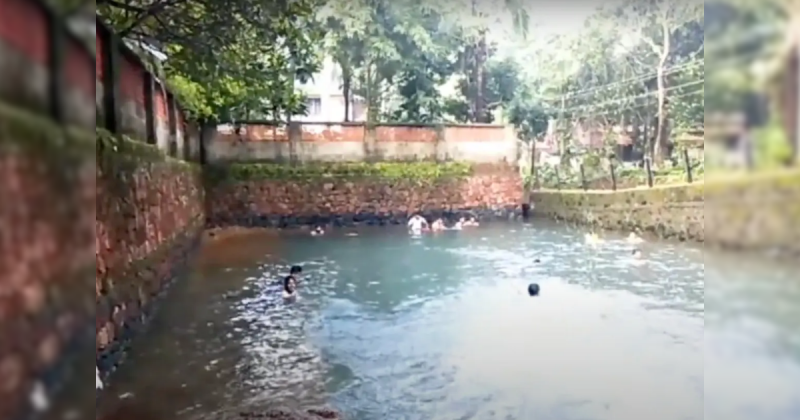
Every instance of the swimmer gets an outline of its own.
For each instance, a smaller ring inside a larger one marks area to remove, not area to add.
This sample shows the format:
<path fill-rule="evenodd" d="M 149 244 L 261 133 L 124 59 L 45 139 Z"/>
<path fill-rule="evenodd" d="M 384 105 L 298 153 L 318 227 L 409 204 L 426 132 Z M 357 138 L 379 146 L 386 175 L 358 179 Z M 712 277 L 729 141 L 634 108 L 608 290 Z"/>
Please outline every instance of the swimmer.
<path fill-rule="evenodd" d="M 640 244 L 644 242 L 644 240 L 636 234 L 633 232 L 631 232 L 626 241 L 630 244 Z"/>
<path fill-rule="evenodd" d="M 294 265 L 290 270 L 290 274 L 283 279 L 283 295 L 284 299 L 291 299 L 297 297 L 297 284 L 301 275 L 303 270 L 301 266 Z"/>
<path fill-rule="evenodd" d="M 533 283 L 528 286 L 528 292 L 529 296 L 534 297 L 539 296 L 540 292 L 540 286 L 537 284 Z"/>
<path fill-rule="evenodd" d="M 646 260 L 643 256 L 642 252 L 638 249 L 633 249 L 631 252 L 631 256 L 628 262 L 633 266 L 638 266 L 636 267 L 642 266 L 646 264 Z"/>
<path fill-rule="evenodd" d="M 408 224 L 409 231 L 415 234 L 419 234 L 428 229 L 429 225 L 426 219 L 419 215 L 414 215 L 409 219 Z"/>
<path fill-rule="evenodd" d="M 311 235 L 314 236 L 323 236 L 325 233 L 321 226 L 317 226 L 314 230 L 311 231 Z"/>
<path fill-rule="evenodd" d="M 441 219 L 437 219 L 431 226 L 431 230 L 435 232 L 440 232 L 446 230 L 446 226 L 443 220 Z"/>
<path fill-rule="evenodd" d="M 603 242 L 601 238 L 595 233 L 585 234 L 585 242 L 588 244 L 593 245 L 597 245 L 602 243 Z"/>

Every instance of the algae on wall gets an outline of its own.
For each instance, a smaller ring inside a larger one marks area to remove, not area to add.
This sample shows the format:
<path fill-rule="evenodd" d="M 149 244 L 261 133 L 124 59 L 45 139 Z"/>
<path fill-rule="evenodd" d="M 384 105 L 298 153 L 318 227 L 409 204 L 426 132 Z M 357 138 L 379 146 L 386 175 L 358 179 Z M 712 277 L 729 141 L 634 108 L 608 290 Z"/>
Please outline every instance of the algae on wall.
<path fill-rule="evenodd" d="M 704 220 L 704 185 L 699 184 L 613 191 L 540 191 L 533 194 L 534 204 L 534 216 L 547 217 L 591 226 L 602 229 L 630 231 L 651 232 L 661 237 L 700 241 L 704 240 L 703 226 Z"/>
<path fill-rule="evenodd" d="M 442 180 L 463 179 L 473 174 L 472 164 L 457 162 L 440 163 L 428 162 L 387 162 L 385 163 L 351 163 L 294 165 L 267 163 L 242 163 L 209 165 L 203 169 L 206 188 L 210 189 L 216 186 L 240 182 L 261 181 L 265 180 L 310 181 L 345 180 L 352 181 L 381 179 L 385 180 L 421 182 L 428 183 Z"/>
<path fill-rule="evenodd" d="M 559 219 L 606 229 L 651 231 L 660 236 L 707 242 L 739 249 L 784 250 L 788 252 L 800 252 L 800 169 L 789 169 L 783 171 L 735 175 L 689 185 L 681 185 L 613 191 L 539 191 L 534 193 L 535 206 L 534 215 Z"/>

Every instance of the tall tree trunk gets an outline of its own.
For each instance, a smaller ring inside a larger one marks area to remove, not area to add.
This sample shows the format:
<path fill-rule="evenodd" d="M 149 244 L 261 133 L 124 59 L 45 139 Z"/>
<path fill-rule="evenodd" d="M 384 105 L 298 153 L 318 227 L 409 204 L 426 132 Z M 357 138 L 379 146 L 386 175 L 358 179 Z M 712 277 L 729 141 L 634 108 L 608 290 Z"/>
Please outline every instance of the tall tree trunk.
<path fill-rule="evenodd" d="M 478 102 L 477 98 L 479 94 L 478 92 L 479 68 L 477 62 L 477 44 L 473 42 L 466 47 L 465 58 L 465 62 L 468 67 L 466 72 L 467 76 L 467 88 L 466 97 L 468 104 L 468 122 L 478 122 L 479 116 Z"/>
<path fill-rule="evenodd" d="M 343 83 L 342 87 L 344 102 L 344 122 L 350 122 L 352 113 L 351 109 L 352 105 L 352 73 L 348 66 L 342 66 L 343 79 Z"/>
<path fill-rule="evenodd" d="M 787 68 L 784 85 L 788 87 L 788 92 L 784 95 L 785 99 L 782 108 L 784 111 L 784 123 L 788 139 L 792 153 L 792 163 L 796 164 L 800 164 L 800 117 L 798 116 L 800 113 L 800 38 L 792 46 L 792 51 L 787 62 Z"/>
<path fill-rule="evenodd" d="M 659 164 L 663 163 L 667 156 L 669 148 L 669 132 L 668 128 L 669 120 L 667 106 L 667 91 L 666 68 L 668 58 L 669 58 L 671 46 L 669 26 L 665 18 L 662 22 L 662 48 L 657 71 L 658 107 L 657 120 L 658 118 L 654 155 L 654 162 Z"/>
<path fill-rule="evenodd" d="M 488 80 L 486 72 L 486 66 L 488 55 L 488 45 L 486 37 L 486 31 L 482 29 L 475 53 L 475 70 L 476 78 L 475 83 L 476 95 L 475 100 L 476 118 L 476 122 L 481 123 L 489 123 L 489 118 L 486 97 L 486 93 L 488 86 Z"/>
<path fill-rule="evenodd" d="M 375 123 L 379 120 L 381 99 L 380 96 L 380 87 L 379 78 L 376 73 L 373 63 L 369 62 L 366 72 L 366 80 L 367 96 L 366 100 L 368 109 L 367 110 L 367 121 L 370 123 Z"/>

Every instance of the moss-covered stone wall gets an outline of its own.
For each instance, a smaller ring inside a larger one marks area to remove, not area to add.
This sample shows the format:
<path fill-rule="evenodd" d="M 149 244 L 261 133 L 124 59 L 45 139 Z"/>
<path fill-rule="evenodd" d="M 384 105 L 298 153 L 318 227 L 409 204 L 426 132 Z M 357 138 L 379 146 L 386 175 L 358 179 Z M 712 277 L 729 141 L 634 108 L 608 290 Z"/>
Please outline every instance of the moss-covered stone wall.
<path fill-rule="evenodd" d="M 114 370 L 131 339 L 145 323 L 153 308 L 153 304 L 187 267 L 204 228 L 204 196 L 201 171 L 197 165 L 168 157 L 156 147 L 126 138 L 117 138 L 103 132 L 97 132 L 96 209 L 95 232 L 96 248 L 96 343 L 97 365 L 106 377 Z"/>
<path fill-rule="evenodd" d="M 534 215 L 594 226 L 603 229 L 652 232 L 661 237 L 698 241 L 727 248 L 757 250 L 778 250 L 790 253 L 800 253 L 800 170 L 789 170 L 775 173 L 731 175 L 691 185 L 668 186 L 615 191 L 540 191 L 533 193 Z"/>
<path fill-rule="evenodd" d="M 203 223 L 203 199 L 200 171 L 193 166 L 167 158 L 153 148 L 130 140 L 116 139 L 105 133 L 67 130 L 43 119 L 0 103 L 0 226 L 0 418 L 16 418 L 31 412 L 29 393 L 37 387 L 51 393 L 70 376 L 81 377 L 91 368 L 85 355 L 94 340 L 98 362 L 106 373 L 112 369 L 126 343 L 152 308 L 149 304 L 182 269 Z M 96 293 L 92 296 L 88 285 L 94 268 Z"/>
<path fill-rule="evenodd" d="M 483 219 L 520 217 L 522 194 L 522 180 L 516 168 L 504 165 L 473 165 L 462 163 L 415 162 L 411 163 L 363 163 L 295 166 L 271 164 L 238 164 L 206 168 L 206 180 L 209 224 L 213 226 L 235 225 L 273 227 L 292 227 L 306 225 L 331 225 L 335 226 L 405 224 L 411 214 L 419 213 L 429 218 L 454 218 L 467 214 Z"/>
<path fill-rule="evenodd" d="M 687 240 L 704 241 L 704 183 L 689 186 L 645 188 L 614 191 L 602 190 L 537 191 L 532 194 L 534 216 L 551 218 L 581 224 L 591 225 L 601 229 L 632 231 L 649 231 L 665 238 L 677 238 Z"/>
<path fill-rule="evenodd" d="M 732 249 L 751 249 L 800 256 L 800 169 L 778 172 L 749 175 L 733 176 L 718 180 L 706 182 L 705 201 L 706 218 L 705 227 L 708 242 Z"/>

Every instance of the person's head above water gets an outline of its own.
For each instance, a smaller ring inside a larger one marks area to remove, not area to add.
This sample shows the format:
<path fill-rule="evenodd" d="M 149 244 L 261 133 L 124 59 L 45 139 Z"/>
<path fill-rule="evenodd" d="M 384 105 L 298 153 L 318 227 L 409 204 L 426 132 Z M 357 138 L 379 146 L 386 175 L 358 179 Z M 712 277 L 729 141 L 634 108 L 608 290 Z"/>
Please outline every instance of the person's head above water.
<path fill-rule="evenodd" d="M 290 294 L 294 293 L 297 287 L 297 280 L 299 276 L 303 271 L 302 267 L 298 265 L 295 265 L 290 268 L 290 274 L 283 279 L 283 287 L 285 292 Z"/>
<path fill-rule="evenodd" d="M 529 296 L 539 296 L 540 292 L 540 286 L 537 284 L 533 283 L 528 286 L 528 290 Z"/>

